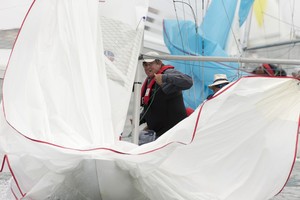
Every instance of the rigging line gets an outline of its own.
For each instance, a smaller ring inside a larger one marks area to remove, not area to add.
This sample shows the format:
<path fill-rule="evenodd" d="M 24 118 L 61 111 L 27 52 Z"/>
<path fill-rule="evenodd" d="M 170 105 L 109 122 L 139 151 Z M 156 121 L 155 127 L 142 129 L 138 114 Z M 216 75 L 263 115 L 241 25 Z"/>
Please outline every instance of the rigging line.
<path fill-rule="evenodd" d="M 177 12 L 175 3 L 181 3 L 182 5 L 184 16 L 184 20 L 185 18 L 185 14 L 184 5 L 188 5 L 192 12 L 194 18 L 195 24 L 195 26 L 196 36 L 198 31 L 197 24 L 197 20 L 193 9 L 191 5 L 189 3 L 191 2 L 187 3 L 182 1 L 177 1 L 173 0 L 174 7 L 176 15 L 177 22 L 180 35 L 181 39 L 182 47 L 183 52 L 185 52 L 183 39 L 182 35 L 182 31 L 181 31 L 179 23 L 178 14 Z M 193 69 L 190 65 L 189 63 L 190 70 L 193 71 Z M 192 73 L 192 78 L 194 78 L 194 73 Z M 186 62 L 184 64 L 186 67 Z"/>
<path fill-rule="evenodd" d="M 265 12 L 263 12 L 264 15 L 276 20 L 278 23 L 279 21 L 278 27 L 279 25 L 279 30 L 281 30 L 281 26 L 280 28 L 281 23 L 291 26 L 291 29 L 290 36 L 289 40 L 292 41 L 292 36 L 295 30 L 296 29 L 300 29 L 300 27 L 296 26 L 295 27 L 294 20 L 294 6 L 291 6 L 291 3 L 290 6 L 290 10 L 292 10 L 291 15 L 291 19 L 292 23 L 287 22 L 280 19 L 282 18 L 278 17 L 276 17 L 271 15 Z M 290 53 L 293 48 L 294 48 L 295 44 L 294 45 L 287 50 L 287 51 L 282 53 L 281 58 L 284 55 L 288 55 L 286 56 L 290 57 Z M 270 49 L 266 49 L 267 53 L 269 56 L 270 58 L 270 53 L 273 51 Z M 264 36 L 265 41 L 267 41 L 266 36 L 265 25 L 264 28 L 265 38 Z M 280 4 L 278 4 L 278 13 L 280 11 Z M 280 16 L 280 13 L 277 15 Z M 291 2 L 290 0 L 289 2 Z M 295 5 L 294 3 L 293 5 Z M 293 11 L 292 9 L 293 7 Z M 295 4 L 295 1 L 294 2 Z"/>
<path fill-rule="evenodd" d="M 277 20 L 277 21 L 287 25 L 293 26 L 295 28 L 296 27 L 296 29 L 300 29 L 300 26 L 297 26 L 295 24 L 284 21 L 277 17 L 271 15 L 265 12 L 263 12 L 264 15 L 274 19 Z"/>
<path fill-rule="evenodd" d="M 204 18 L 204 9 L 205 11 L 204 7 L 205 3 L 204 0 L 202 0 L 202 11 L 201 16 L 202 22 L 203 24 Z M 204 40 L 203 39 L 205 35 L 204 36 L 204 32 L 203 31 L 203 36 L 201 42 L 202 43 L 201 50 L 201 54 L 203 57 L 204 53 Z"/>
<path fill-rule="evenodd" d="M 191 16 L 189 17 L 194 18 L 193 13 L 186 12 L 185 15 L 187 16 Z M 181 9 L 183 8 L 181 8 L 180 7 L 176 9 L 179 11 L 185 12 Z"/>
<path fill-rule="evenodd" d="M 186 18 L 186 13 L 184 3 L 180 4 L 182 5 L 183 19 L 185 22 Z M 184 41 L 187 41 L 183 39 L 189 38 L 188 37 L 187 33 L 185 36 L 187 37 L 185 38 L 182 37 L 182 45 L 184 46 L 185 45 Z M 189 46 L 186 47 L 189 49 Z M 189 45 L 189 43 L 186 44 Z"/>
<path fill-rule="evenodd" d="M 237 40 L 236 36 L 232 28 L 232 25 L 233 21 L 230 25 L 229 22 L 230 21 L 229 18 L 226 7 L 225 8 L 224 0 L 222 0 L 222 4 L 228 21 L 228 23 L 230 26 L 230 30 L 232 34 L 238 50 L 240 55 L 242 54 L 242 53 L 239 46 L 240 45 L 238 41 Z"/>
<path fill-rule="evenodd" d="M 207 62 L 215 63 L 225 66 L 231 69 L 232 70 L 236 70 L 234 71 L 238 70 L 237 68 L 233 67 L 228 64 L 223 64 L 225 63 L 229 63 L 227 62 L 217 61 L 190 61 L 196 63 L 202 63 L 200 64 L 190 64 L 193 66 L 203 66 L 204 63 L 209 63 Z M 184 61 L 176 60 L 172 60 L 172 62 L 176 63 L 183 64 L 186 62 Z M 205 65 L 204 68 L 210 68 L 212 69 L 216 67 L 212 67 L 209 65 Z M 237 62 L 229 62 L 230 63 L 239 63 Z"/>
<path fill-rule="evenodd" d="M 267 43 L 266 40 L 267 42 L 266 33 L 266 29 L 264 21 L 265 21 L 263 16 L 262 21 L 263 21 L 262 24 L 264 24 L 263 29 L 263 34 L 264 32 L 263 38 L 265 42 L 266 43 Z M 258 4 L 260 8 L 260 10 L 262 14 L 263 15 L 267 15 L 265 14 L 267 13 L 263 12 L 263 8 L 262 3 L 261 1 L 258 1 Z M 267 49 L 266 52 L 267 57 L 270 57 L 269 51 Z"/>
<path fill-rule="evenodd" d="M 160 87 L 156 88 L 157 87 L 156 84 L 154 89 L 156 89 L 155 90 L 151 96 L 151 100 L 149 104 L 148 106 L 147 104 L 147 107 L 143 114 L 140 118 L 139 123 L 141 123 L 141 122 L 144 118 L 152 104 L 154 100 L 156 93 L 162 88 Z"/>
<path fill-rule="evenodd" d="M 150 100 L 151 98 L 151 100 L 149 104 L 149 105 L 146 106 L 146 110 L 144 110 L 144 104 L 143 107 L 142 105 L 143 109 L 142 113 L 140 113 L 141 115 L 139 117 L 139 124 L 141 124 L 141 123 L 144 119 L 145 116 L 149 110 L 154 100 L 156 94 L 161 88 L 162 87 L 155 88 L 157 87 L 156 84 L 152 95 L 151 96 Z M 127 137 L 131 137 L 133 132 L 134 127 L 132 127 L 130 132 L 127 136 Z"/>
<path fill-rule="evenodd" d="M 230 27 L 230 30 L 232 34 L 236 45 L 240 56 L 240 58 L 242 54 L 240 46 L 241 46 L 240 41 L 239 43 L 234 32 L 232 28 L 232 25 L 234 22 L 234 18 L 236 17 L 234 17 L 232 22 L 231 23 L 231 24 L 229 24 L 230 20 L 229 19 L 228 13 L 224 3 L 224 0 L 222 0 L 222 4 L 227 18 L 228 23 Z M 239 78 L 240 73 L 239 69 L 240 69 L 241 64 L 242 63 L 238 62 L 239 67 L 237 71 L 237 75 Z M 235 12 L 236 14 L 236 11 Z"/>
<path fill-rule="evenodd" d="M 199 39 L 198 34 L 198 23 L 196 20 L 195 23 L 197 23 L 196 26 L 196 43 L 195 47 L 196 47 L 195 51 L 198 52 L 199 48 L 198 43 Z M 196 13 L 195 14 L 195 18 L 198 19 L 198 11 L 197 0 L 195 0 L 195 7 Z"/>
<path fill-rule="evenodd" d="M 206 69 L 216 69 L 216 67 L 214 66 L 208 65 L 210 64 L 204 65 L 202 64 L 205 62 L 201 62 L 201 64 L 191 64 L 195 67 L 200 67 L 200 66 Z M 219 64 L 226 67 L 227 68 L 226 70 L 236 71 L 240 69 L 234 68 L 236 67 L 231 67 L 231 65 L 222 63 L 223 62 L 213 62 Z M 178 61 L 174 61 L 174 63 L 184 64 L 183 63 L 185 62 Z M 243 71 L 246 72 L 248 71 Z M 224 68 L 223 70 L 225 70 Z"/>
<path fill-rule="evenodd" d="M 185 7 L 183 3 L 181 4 L 182 6 L 183 16 L 183 20 L 186 21 L 186 16 Z M 189 43 L 187 41 L 187 49 L 191 49 L 189 47 Z M 185 34 L 186 37 L 184 38 L 181 39 L 187 39 L 188 38 L 188 34 Z M 183 43 L 184 46 L 185 44 L 185 42 L 183 42 L 188 40 L 183 40 L 182 44 Z"/>
<path fill-rule="evenodd" d="M 183 3 L 182 5 L 183 15 L 183 19 L 186 20 L 185 12 L 185 8 Z"/>
<path fill-rule="evenodd" d="M 145 22 L 146 18 L 144 15 L 143 18 L 142 16 L 138 23 L 136 27 L 136 31 L 137 31 L 142 20 L 143 21 Z"/>
<path fill-rule="evenodd" d="M 181 43 L 183 51 L 185 52 L 184 47 L 183 41 L 182 34 L 180 27 L 178 16 L 178 14 L 176 8 L 175 1 L 173 0 L 173 2 L 176 18 L 178 27 L 181 40 Z"/>
<path fill-rule="evenodd" d="M 295 4 L 295 1 L 293 1 L 293 3 L 290 2 L 292 1 L 289 1 L 289 7 L 292 12 L 291 13 L 291 27 L 290 34 L 290 38 L 292 38 L 294 34 L 294 25 L 295 27 L 294 22 L 294 8 L 293 8 Z M 294 4 L 292 5 L 290 4 Z"/>
<path fill-rule="evenodd" d="M 284 58 L 288 57 L 285 55 L 288 55 L 289 56 L 294 48 L 295 46 L 295 44 L 293 44 L 293 46 L 287 49 L 283 47 L 283 48 L 276 49 L 272 50 L 268 50 L 268 52 L 272 53 L 272 55 L 275 55 L 277 59 L 278 58 Z M 276 53 L 279 49 L 279 53 L 276 54 Z M 286 51 L 281 51 L 284 50 Z"/>
<path fill-rule="evenodd" d="M 291 46 L 289 47 L 290 51 L 295 47 L 297 46 L 298 48 L 299 44 L 298 42 L 298 44 L 295 42 L 292 43 L 285 44 L 280 43 L 280 45 L 272 46 L 268 46 L 263 48 L 257 49 L 248 49 L 248 51 L 256 50 L 261 51 L 267 51 L 264 49 L 266 49 L 271 52 L 274 52 L 280 50 L 287 49 L 286 46 Z M 276 46 L 276 50 L 275 48 Z"/>
<path fill-rule="evenodd" d="M 202 80 L 201 84 L 202 82 L 201 96 L 201 100 L 203 101 L 207 98 L 205 97 L 204 96 L 204 89 L 205 91 L 204 84 L 204 80 L 205 76 L 204 71 L 204 63 L 201 63 L 201 73 L 200 75 L 199 73 L 199 78 L 200 76 Z M 199 52 L 200 55 L 204 56 L 205 52 L 204 51 L 204 41 L 205 35 L 203 34 L 205 34 L 202 30 L 201 35 L 202 33 L 201 42 L 201 53 Z M 202 24 L 204 20 L 204 4 L 205 6 L 204 0 L 202 0 L 202 4 L 201 7 L 202 11 L 201 16 Z M 198 36 L 197 38 L 197 45 L 198 43 Z M 198 52 L 198 49 L 197 50 L 196 52 Z M 197 47 L 198 48 L 198 44 Z M 199 72 L 200 73 L 200 69 Z"/>
<path fill-rule="evenodd" d="M 293 29 L 291 30 L 293 35 L 292 34 L 292 38 L 295 34 L 295 28 L 294 19 L 295 5 L 295 0 L 293 1 L 293 5 L 292 8 L 293 8 L 291 16 L 292 15 L 291 17 L 292 27 L 291 28 Z"/>
<path fill-rule="evenodd" d="M 198 20 L 198 11 L 197 0 L 195 0 L 195 4 L 196 12 L 196 17 Z M 197 26 L 198 28 L 198 23 Z"/>
<path fill-rule="evenodd" d="M 290 37 L 291 42 L 295 34 L 295 30 L 294 17 L 294 13 L 295 9 L 294 11 L 295 0 L 293 2 L 292 10 L 291 8 L 292 12 L 291 13 L 291 22 L 292 26 L 291 24 Z M 293 49 L 289 49 L 288 54 L 288 58 L 290 58 L 291 54 L 291 50 Z M 295 43 L 293 47 L 294 49 L 295 45 Z M 291 4 L 290 5 L 291 7 Z"/>
<path fill-rule="evenodd" d="M 231 66 L 227 64 L 220 62 L 215 62 L 217 63 L 224 66 L 225 67 L 226 67 L 232 70 L 239 70 L 239 71 L 247 73 L 252 74 L 252 73 L 244 69 L 239 69 L 241 68 L 238 69 Z"/>
<path fill-rule="evenodd" d="M 174 8 L 175 7 L 175 3 L 181 3 L 186 5 L 189 6 L 192 12 L 194 18 L 196 31 L 197 34 L 197 19 L 194 11 L 191 5 L 188 3 L 181 1 L 177 1 L 173 0 L 174 4 Z"/>
<path fill-rule="evenodd" d="M 290 57 L 290 55 L 292 51 L 294 48 L 295 46 L 296 48 L 296 44 L 293 44 L 290 48 L 286 49 L 286 52 L 282 52 L 282 54 L 277 56 L 278 57 L 287 57 L 285 56 L 287 53 L 289 59 Z M 284 49 L 286 48 L 281 48 Z"/>
<path fill-rule="evenodd" d="M 189 3 L 187 3 L 189 4 L 185 3 L 180 4 L 182 5 L 182 8 L 184 16 L 184 20 L 186 20 L 185 11 L 185 6 L 184 6 L 185 4 L 188 5 L 189 5 L 189 6 L 192 11 L 193 16 L 195 21 L 195 26 L 197 30 L 197 24 L 194 12 L 193 13 L 193 8 L 192 8 L 190 0 L 188 0 Z M 185 38 L 186 40 L 184 41 L 189 41 L 188 40 L 189 35 L 187 34 L 185 34 L 186 38 Z M 190 43 L 188 42 L 187 45 L 187 49 L 190 49 Z M 196 33 L 197 35 L 197 31 L 196 29 Z M 185 66 L 187 65 L 185 64 L 184 64 Z M 189 69 L 192 70 L 192 68 Z M 192 78 L 194 78 L 193 76 Z"/>
<path fill-rule="evenodd" d="M 193 14 L 195 22 L 195 27 L 197 30 L 197 27 L 195 15 L 193 11 L 193 8 L 192 8 L 190 0 L 188 0 L 189 3 L 187 4 L 189 4 Z M 187 41 L 188 49 L 190 49 L 189 41 L 188 43 Z M 189 38 L 189 35 L 188 34 L 190 33 L 186 34 L 186 38 Z M 185 10 L 184 13 L 184 20 L 186 20 L 185 15 Z M 184 4 L 182 4 L 183 9 L 184 11 Z M 196 29 L 196 33 L 197 35 L 197 31 Z M 188 42 L 188 39 L 187 40 Z"/>
<path fill-rule="evenodd" d="M 190 0 L 187 0 L 190 2 L 188 3 L 192 8 L 191 4 L 192 5 Z M 195 17 L 196 19 L 196 14 Z M 197 24 L 196 25 L 197 27 Z"/>
<path fill-rule="evenodd" d="M 289 1 L 290 10 L 292 10 L 291 15 L 291 24 L 290 35 L 289 40 L 292 41 L 293 39 L 295 29 L 294 20 L 293 22 L 294 18 L 294 9 L 291 8 L 291 1 Z M 290 45 L 286 52 L 282 52 L 282 55 L 279 57 L 284 57 L 282 56 L 287 55 L 287 58 L 290 58 L 291 56 L 291 55 L 293 48 L 297 45 L 294 43 L 291 47 Z M 281 30 L 281 28 L 282 27 L 278 27 L 280 28 L 279 30 Z M 280 23 L 279 23 L 279 26 L 282 24 Z M 295 1 L 293 4 L 294 6 Z M 277 16 L 280 16 L 280 12 L 279 15 Z M 279 21 L 281 22 L 281 20 Z"/>
<path fill-rule="evenodd" d="M 196 26 L 196 42 L 195 40 L 196 43 L 195 48 L 195 52 L 198 52 L 199 50 L 199 45 L 197 44 L 199 44 L 198 29 L 198 23 L 196 20 L 195 23 L 197 23 Z M 198 18 L 198 13 L 197 9 L 198 11 L 197 0 L 195 0 L 195 7 L 196 13 L 195 16 L 197 20 Z"/>
<path fill-rule="evenodd" d="M 205 77 L 204 70 L 204 63 L 202 63 L 202 88 L 201 95 L 202 99 L 200 100 L 204 101 L 205 100 L 204 93 L 205 88 L 204 87 L 204 75 Z M 203 35 L 201 39 L 201 54 L 203 57 L 205 53 L 204 51 L 205 47 L 204 44 L 204 38 L 205 36 L 203 31 Z M 204 0 L 202 0 L 202 24 L 204 20 L 204 4 L 205 6 Z"/>

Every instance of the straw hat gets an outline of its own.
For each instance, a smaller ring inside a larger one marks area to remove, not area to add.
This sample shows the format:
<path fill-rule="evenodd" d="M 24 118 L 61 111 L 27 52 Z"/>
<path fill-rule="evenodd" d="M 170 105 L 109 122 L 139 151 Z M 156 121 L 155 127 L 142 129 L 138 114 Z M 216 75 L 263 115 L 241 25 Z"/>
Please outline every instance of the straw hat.
<path fill-rule="evenodd" d="M 227 78 L 226 74 L 215 74 L 214 77 L 214 82 L 210 85 L 207 87 L 212 88 L 214 86 L 226 83 L 230 83 L 229 82 Z"/>
<path fill-rule="evenodd" d="M 151 56 L 152 57 L 153 56 L 155 58 L 143 58 L 143 61 L 146 62 L 152 62 L 156 60 L 155 56 L 159 56 L 159 54 L 158 53 L 153 51 L 154 52 L 148 52 L 145 54 L 143 55 Z"/>

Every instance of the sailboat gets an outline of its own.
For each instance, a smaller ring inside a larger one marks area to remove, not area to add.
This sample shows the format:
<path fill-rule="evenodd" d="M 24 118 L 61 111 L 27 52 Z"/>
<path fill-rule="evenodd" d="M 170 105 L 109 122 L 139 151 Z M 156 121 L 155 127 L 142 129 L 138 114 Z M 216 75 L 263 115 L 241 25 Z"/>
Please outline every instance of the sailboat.
<path fill-rule="evenodd" d="M 300 124 L 300 91 L 299 80 L 291 77 L 277 78 L 246 76 L 234 81 L 208 101 L 201 103 L 190 116 L 175 126 L 155 141 L 141 146 L 131 143 L 117 140 L 124 126 L 142 44 L 145 18 L 149 2 L 138 0 L 134 1 L 114 0 L 109 1 L 35 0 L 30 7 L 13 48 L 4 76 L 2 108 L 0 118 L 0 154 L 3 158 L 1 171 L 5 167 L 12 173 L 12 179 L 9 193 L 13 199 L 97 199 L 110 200 L 175 199 L 227 200 L 236 199 L 268 199 L 280 192 L 288 179 L 296 157 L 298 136 Z"/>

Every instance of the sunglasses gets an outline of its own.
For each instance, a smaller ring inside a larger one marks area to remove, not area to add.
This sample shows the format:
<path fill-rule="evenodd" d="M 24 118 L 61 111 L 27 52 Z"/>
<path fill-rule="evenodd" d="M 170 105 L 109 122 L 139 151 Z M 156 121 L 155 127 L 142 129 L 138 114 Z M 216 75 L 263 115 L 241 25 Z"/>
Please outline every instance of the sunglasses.
<path fill-rule="evenodd" d="M 220 89 L 228 84 L 229 83 L 224 83 L 222 84 L 217 85 L 213 86 Z"/>

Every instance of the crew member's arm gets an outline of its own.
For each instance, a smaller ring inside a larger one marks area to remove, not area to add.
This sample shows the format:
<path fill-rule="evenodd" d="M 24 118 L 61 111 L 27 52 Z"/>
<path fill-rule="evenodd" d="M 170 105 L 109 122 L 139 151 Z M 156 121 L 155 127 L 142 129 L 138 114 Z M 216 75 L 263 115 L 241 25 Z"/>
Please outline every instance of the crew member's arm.
<path fill-rule="evenodd" d="M 160 85 L 164 93 L 165 92 L 167 94 L 182 90 L 186 90 L 192 87 L 193 83 L 193 81 L 191 77 L 185 74 L 173 69 L 169 69 L 165 71 L 164 74 L 158 74 L 161 75 L 161 83 Z"/>

